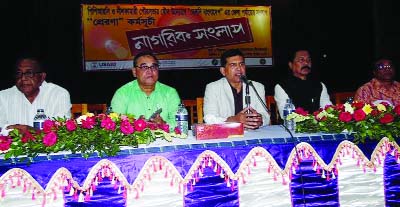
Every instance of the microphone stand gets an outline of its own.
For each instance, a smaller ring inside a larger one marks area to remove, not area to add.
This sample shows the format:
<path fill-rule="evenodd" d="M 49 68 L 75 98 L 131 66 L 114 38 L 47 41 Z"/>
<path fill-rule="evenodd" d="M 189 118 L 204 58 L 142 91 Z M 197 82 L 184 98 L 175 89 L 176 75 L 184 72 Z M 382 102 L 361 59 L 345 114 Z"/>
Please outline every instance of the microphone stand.
<path fill-rule="evenodd" d="M 246 87 L 245 91 L 246 95 L 245 96 L 245 100 L 246 108 L 249 108 L 250 107 L 250 102 L 251 104 L 250 100 L 249 89 L 249 84 L 250 83 L 246 82 Z M 245 112 L 247 113 L 250 113 L 250 109 L 249 109 Z"/>
<path fill-rule="evenodd" d="M 249 84 L 253 89 L 254 90 L 257 97 L 260 102 L 261 104 L 262 102 L 263 107 L 267 112 L 267 113 L 271 114 L 270 110 L 268 108 L 258 93 L 252 82 L 253 81 L 248 81 L 246 82 L 248 86 Z M 246 92 L 247 94 L 247 91 Z"/>
<path fill-rule="evenodd" d="M 263 101 L 252 82 L 253 81 L 247 80 L 246 76 L 241 78 L 246 82 L 247 86 L 250 85 L 253 89 L 258 99 L 262 104 L 263 108 L 271 115 L 271 112 Z M 280 124 L 290 136 L 294 143 L 294 146 L 296 154 L 298 164 L 300 165 L 300 159 L 301 161 L 297 147 L 297 143 L 292 133 L 284 124 Z M 305 197 L 304 185 L 303 172 L 301 168 L 301 166 L 299 166 L 300 175 L 300 179 L 302 186 L 302 192 L 303 206 L 306 206 Z M 246 92 L 247 94 L 247 91 Z"/>

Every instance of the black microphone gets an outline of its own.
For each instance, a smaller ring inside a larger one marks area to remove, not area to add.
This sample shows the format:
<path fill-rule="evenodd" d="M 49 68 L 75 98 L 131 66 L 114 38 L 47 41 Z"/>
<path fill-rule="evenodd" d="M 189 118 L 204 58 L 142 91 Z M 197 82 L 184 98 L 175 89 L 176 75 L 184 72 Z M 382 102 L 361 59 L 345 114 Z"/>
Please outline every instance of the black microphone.
<path fill-rule="evenodd" d="M 240 78 L 240 80 L 244 83 L 249 84 L 249 81 L 245 75 L 241 75 Z"/>
<path fill-rule="evenodd" d="M 249 83 L 246 77 L 247 76 L 241 75 L 240 79 L 241 79 L 242 82 L 246 83 L 245 94 L 245 100 L 246 108 L 249 108 L 250 107 L 250 103 L 251 103 L 250 99 L 249 88 Z M 249 109 L 245 112 L 247 113 L 251 113 L 250 110 L 251 109 Z"/>
<path fill-rule="evenodd" d="M 266 112 L 270 114 L 271 116 L 271 112 L 263 101 L 252 82 L 253 81 L 248 80 L 246 76 L 245 75 L 241 75 L 240 77 L 241 81 L 252 87 L 258 99 L 262 104 L 262 105 Z M 300 166 L 300 156 L 297 147 L 297 143 L 299 142 L 296 142 L 294 137 L 292 133 L 284 124 L 280 124 L 290 136 L 294 143 L 295 153 L 296 151 L 297 160 Z M 306 204 L 305 197 L 304 183 L 303 174 L 301 167 L 299 167 L 301 184 L 303 185 L 302 190 L 302 196 L 303 206 L 307 205 Z"/>
<path fill-rule="evenodd" d="M 263 107 L 267 112 L 267 113 L 271 114 L 270 110 L 268 108 L 261 97 L 260 96 L 253 84 L 252 81 L 248 80 L 246 76 L 245 75 L 241 75 L 240 77 L 241 81 L 247 84 L 247 86 L 251 86 L 253 89 L 258 99 L 262 105 Z M 246 92 L 247 94 L 247 89 L 249 88 L 246 88 Z"/>

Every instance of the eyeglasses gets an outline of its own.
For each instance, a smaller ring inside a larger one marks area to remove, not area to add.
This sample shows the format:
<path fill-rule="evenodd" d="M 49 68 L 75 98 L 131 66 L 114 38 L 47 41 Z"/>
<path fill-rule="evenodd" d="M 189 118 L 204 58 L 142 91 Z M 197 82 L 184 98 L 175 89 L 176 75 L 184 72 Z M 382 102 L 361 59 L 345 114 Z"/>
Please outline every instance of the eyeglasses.
<path fill-rule="evenodd" d="M 16 72 L 15 77 L 18 78 L 18 79 L 23 77 L 24 76 L 28 78 L 33 78 L 34 76 L 35 75 L 43 72 L 28 71 L 26 72 Z"/>
<path fill-rule="evenodd" d="M 145 64 L 143 64 L 139 66 L 135 66 L 141 70 L 145 71 L 149 70 L 156 71 L 159 69 L 159 64 L 157 64 L 155 63 L 150 66 L 149 66 L 144 63 Z"/>
<path fill-rule="evenodd" d="M 238 63 L 227 63 L 228 67 L 231 68 L 245 67 L 245 63 L 244 62 L 240 62 Z"/>
<path fill-rule="evenodd" d="M 301 57 L 297 59 L 295 59 L 295 62 L 302 63 L 308 62 L 309 64 L 311 62 L 311 58 L 307 58 Z"/>
<path fill-rule="evenodd" d="M 388 64 L 384 65 L 386 64 L 378 64 L 377 66 L 376 64 L 376 69 L 379 70 L 390 70 L 394 68 L 392 65 Z"/>

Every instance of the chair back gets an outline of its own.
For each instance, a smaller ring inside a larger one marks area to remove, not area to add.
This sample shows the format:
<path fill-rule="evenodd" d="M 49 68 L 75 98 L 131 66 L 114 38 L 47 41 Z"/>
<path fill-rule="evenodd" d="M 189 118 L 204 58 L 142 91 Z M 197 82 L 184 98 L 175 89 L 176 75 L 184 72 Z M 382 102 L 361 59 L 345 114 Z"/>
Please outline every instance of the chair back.
<path fill-rule="evenodd" d="M 87 104 L 87 111 L 96 115 L 98 114 L 105 113 L 106 113 L 107 108 L 107 104 Z"/>
<path fill-rule="evenodd" d="M 197 121 L 198 123 L 202 123 L 204 122 L 203 119 L 203 108 L 204 98 L 202 97 L 198 97 L 196 98 L 197 106 Z"/>
<path fill-rule="evenodd" d="M 274 98 L 274 96 L 266 96 L 266 103 L 267 107 L 269 110 L 271 114 L 270 115 L 270 123 L 273 125 L 280 124 L 281 122 L 281 121 L 278 108 L 276 102 Z"/>
<path fill-rule="evenodd" d="M 351 97 L 352 98 L 354 97 L 355 93 L 356 92 L 337 92 L 335 93 L 334 94 L 335 104 L 341 104 L 345 103 L 347 99 Z"/>
<path fill-rule="evenodd" d="M 195 124 L 198 118 L 197 115 L 197 104 L 196 100 L 182 100 L 182 102 L 188 110 L 188 112 L 190 120 L 190 126 L 194 124 L 194 122 Z"/>
<path fill-rule="evenodd" d="M 87 109 L 88 105 L 86 104 L 72 104 L 71 111 L 71 118 L 75 118 L 83 114 L 86 114 L 88 111 L 88 107 Z"/>
<path fill-rule="evenodd" d="M 107 108 L 107 104 L 93 104 L 82 103 L 78 104 L 72 104 L 71 111 L 71 116 L 72 118 L 76 118 L 80 116 L 80 115 L 84 115 L 88 113 L 89 112 L 95 114 L 95 115 L 103 113 L 106 113 Z"/>

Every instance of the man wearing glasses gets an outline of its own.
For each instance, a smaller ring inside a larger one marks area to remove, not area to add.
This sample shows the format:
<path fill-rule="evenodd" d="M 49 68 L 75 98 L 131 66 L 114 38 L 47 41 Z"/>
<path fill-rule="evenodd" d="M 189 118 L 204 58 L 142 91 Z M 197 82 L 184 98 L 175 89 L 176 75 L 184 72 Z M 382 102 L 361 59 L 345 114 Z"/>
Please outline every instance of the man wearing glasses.
<path fill-rule="evenodd" d="M 310 76 L 312 69 L 312 63 L 310 54 L 308 50 L 302 49 L 295 49 L 290 55 L 288 64 L 290 71 L 288 72 L 292 74 L 290 74 L 287 79 L 282 81 L 275 86 L 275 92 L 274 97 L 278 107 L 281 118 L 283 118 L 283 109 L 286 103 L 286 100 L 290 98 L 295 107 L 301 107 L 307 111 L 311 113 L 317 110 L 321 107 L 332 104 L 329 97 L 326 86 L 321 82 L 317 80 Z"/>
<path fill-rule="evenodd" d="M 360 87 L 356 92 L 355 97 L 355 101 L 360 101 L 366 103 L 378 103 L 384 101 L 392 105 L 396 105 L 400 104 L 400 83 L 394 80 L 395 78 L 395 68 L 390 60 L 386 59 L 381 59 L 374 63 L 373 75 L 373 79 L 369 82 Z"/>
<path fill-rule="evenodd" d="M 250 129 L 256 129 L 263 125 L 268 125 L 270 121 L 270 116 L 264 109 L 262 104 L 258 99 L 253 88 L 250 87 L 249 93 L 250 97 L 250 105 L 248 108 L 245 104 L 245 93 L 244 91 L 245 83 L 242 83 L 241 76 L 246 75 L 246 67 L 243 53 L 237 49 L 231 49 L 224 52 L 221 57 L 221 63 L 220 72 L 224 77 L 214 82 L 207 84 L 204 99 L 204 119 L 206 123 L 238 122 L 243 123 L 245 128 Z M 265 104 L 265 92 L 264 85 L 258 82 L 252 81 L 257 91 Z"/>
<path fill-rule="evenodd" d="M 149 121 L 159 124 L 168 124 L 172 130 L 176 125 L 175 117 L 180 101 L 177 91 L 173 88 L 162 83 L 158 82 L 159 72 L 159 63 L 157 57 L 150 52 L 143 52 L 135 55 L 133 62 L 134 66 L 132 69 L 133 76 L 137 78 L 137 79 L 125 84 L 116 91 L 112 99 L 111 104 L 113 111 L 122 114 L 128 114 L 133 115 L 137 118 L 142 116 L 146 119 L 150 119 Z"/>
<path fill-rule="evenodd" d="M 70 117 L 71 102 L 69 92 L 60 86 L 45 81 L 46 74 L 37 59 L 29 57 L 19 59 L 16 63 L 15 80 L 16 80 L 15 85 L 11 88 L 0 91 L 0 126 L 4 129 L 18 129 L 23 132 L 29 129 L 32 129 L 34 116 L 36 115 L 38 109 L 44 109 L 45 114 L 50 118 L 57 117 Z"/>

